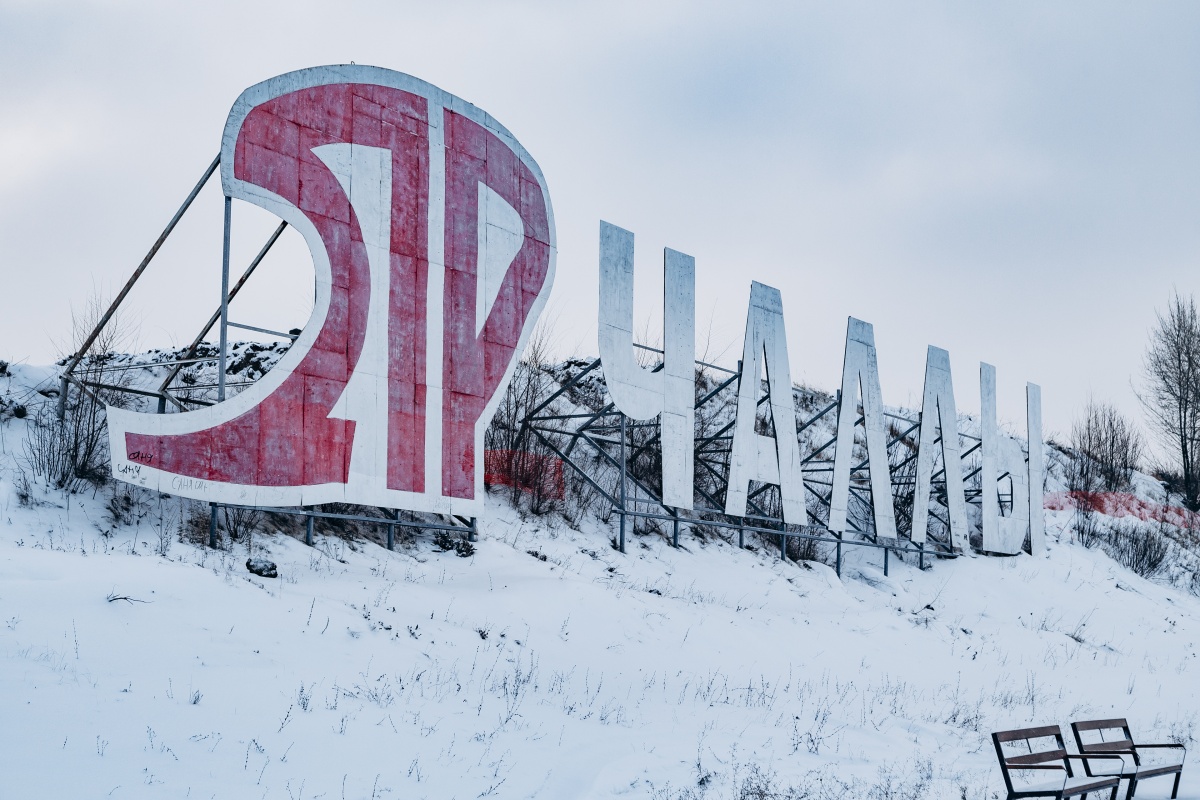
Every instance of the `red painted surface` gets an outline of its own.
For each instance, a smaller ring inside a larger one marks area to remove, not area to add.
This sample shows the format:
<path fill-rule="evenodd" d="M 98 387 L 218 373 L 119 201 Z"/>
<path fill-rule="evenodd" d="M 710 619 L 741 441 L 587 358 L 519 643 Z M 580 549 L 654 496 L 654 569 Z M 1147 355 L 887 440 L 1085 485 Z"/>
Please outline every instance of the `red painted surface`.
<path fill-rule="evenodd" d="M 258 403 L 242 413 L 219 406 L 197 413 L 193 426 L 160 426 L 152 430 L 193 430 L 185 433 L 138 433 L 132 425 L 124 435 L 126 452 L 143 454 L 156 469 L 171 475 L 239 487 L 290 488 L 346 485 L 345 500 L 377 504 L 383 490 L 426 497 L 397 499 L 424 508 L 477 498 L 477 442 L 488 404 L 498 392 L 552 273 L 551 211 L 535 166 L 511 139 L 479 122 L 486 117 L 464 106 L 459 114 L 443 107 L 441 93 L 416 81 L 400 83 L 412 92 L 362 81 L 295 88 L 330 73 L 306 71 L 276 83 L 284 93 L 271 99 L 268 89 L 246 95 L 261 98 L 226 135 L 222 157 L 226 189 L 234 196 L 289 215 L 293 206 L 308 220 L 320 243 L 306 230 L 309 246 L 327 253 L 329 274 L 317 276 L 320 287 L 329 286 L 328 306 L 313 313 L 324 320 L 317 332 L 306 331 L 272 378 L 279 385 L 264 396 L 241 395 Z M 375 230 L 381 219 L 365 225 L 338 179 L 313 150 L 334 143 L 380 148 L 391 152 L 390 238 L 386 325 L 367 315 L 374 297 L 379 310 L 383 287 L 373 286 L 362 230 Z M 386 437 L 386 463 L 360 457 L 349 472 L 356 438 L 374 429 L 360 415 L 357 422 L 331 417 L 358 365 L 366 342 L 386 341 L 387 429 L 371 435 Z M 486 185 L 518 213 L 524 235 L 480 331 L 477 321 L 480 185 Z M 429 263 L 430 200 L 442 187 L 431 187 L 431 158 L 445 155 L 443 307 L 429 310 L 430 270 L 443 268 Z M 429 383 L 441 386 L 441 451 L 426 445 Z M 441 498 L 427 495 L 426 461 L 440 459 Z M 441 331 L 442 362 L 429 364 L 429 330 Z M 444 149 L 432 152 L 430 114 L 441 128 Z M 352 68 L 337 68 L 335 80 L 343 81 Z M 361 475 L 375 464 L 387 475 Z M 247 184 L 274 196 L 265 198 L 245 189 Z M 190 496 L 207 497 L 201 485 Z"/>
<path fill-rule="evenodd" d="M 1050 510 L 1074 510 L 1080 505 L 1107 516 L 1116 517 L 1131 517 L 1147 522 L 1163 522 L 1177 527 L 1194 528 L 1200 526 L 1200 515 L 1180 507 L 1150 502 L 1127 493 L 1107 492 L 1058 492 L 1045 494 L 1044 507 Z"/>
<path fill-rule="evenodd" d="M 509 147 L 484 127 L 446 109 L 446 207 L 444 319 L 443 448 L 442 480 L 444 496 L 474 498 L 475 486 L 475 427 L 514 357 L 522 329 L 550 272 L 550 236 L 546 202 L 537 179 Z M 498 296 L 480 333 L 476 336 L 476 304 L 478 257 L 478 186 L 483 182 L 519 212 L 524 225 L 524 242 L 503 280 Z"/>
<path fill-rule="evenodd" d="M 127 450 L 154 454 L 158 468 L 183 476 L 254 486 L 298 486 L 346 482 L 356 423 L 329 417 L 357 363 L 366 335 L 387 335 L 392 348 L 389 363 L 389 488 L 420 492 L 424 487 L 425 348 L 426 326 L 428 164 L 426 99 L 395 89 L 363 84 L 338 84 L 301 89 L 266 102 L 249 112 L 237 138 L 234 169 L 236 178 L 275 193 L 300 209 L 317 230 L 329 256 L 332 290 L 325 322 L 308 354 L 272 394 L 243 415 L 204 431 L 171 436 L 126 435 Z M 388 331 L 367 332 L 367 309 L 372 287 L 360 225 L 339 182 L 311 150 L 333 143 L 350 143 L 390 149 L 393 173 L 390 319 Z"/>

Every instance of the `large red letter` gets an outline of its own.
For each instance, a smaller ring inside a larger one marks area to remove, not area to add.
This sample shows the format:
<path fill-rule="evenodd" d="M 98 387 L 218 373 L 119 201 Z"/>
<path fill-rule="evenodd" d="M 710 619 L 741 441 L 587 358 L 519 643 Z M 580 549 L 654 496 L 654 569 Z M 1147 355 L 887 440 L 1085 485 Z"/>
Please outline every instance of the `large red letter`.
<path fill-rule="evenodd" d="M 144 415 L 109 409 L 114 475 L 161 491 L 224 503 L 302 505 L 338 501 L 477 516 L 482 508 L 480 444 L 483 430 L 551 286 L 554 255 L 553 221 L 545 185 L 537 166 L 511 135 L 483 112 L 419 80 L 386 70 L 353 66 L 309 69 L 270 80 L 245 91 L 230 113 L 222 148 L 222 180 L 226 195 L 261 206 L 286 220 L 304 236 L 315 260 L 316 294 L 313 316 L 290 350 L 264 379 L 226 402 L 188 414 Z"/>

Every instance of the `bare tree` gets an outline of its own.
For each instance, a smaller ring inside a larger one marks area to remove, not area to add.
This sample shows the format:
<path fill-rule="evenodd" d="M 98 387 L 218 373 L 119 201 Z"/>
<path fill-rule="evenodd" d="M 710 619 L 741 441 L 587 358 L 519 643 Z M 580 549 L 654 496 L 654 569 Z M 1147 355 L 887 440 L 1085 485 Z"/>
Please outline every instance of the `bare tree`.
<path fill-rule="evenodd" d="M 1144 359 L 1144 386 L 1139 397 L 1158 436 L 1179 466 L 1182 479 L 1182 492 L 1186 505 L 1193 510 L 1199 508 L 1200 485 L 1197 479 L 1198 438 L 1200 434 L 1200 320 L 1193 297 L 1184 298 L 1175 293 L 1165 313 L 1156 312 L 1156 324 L 1151 333 Z"/>
<path fill-rule="evenodd" d="M 1128 491 L 1131 487 L 1131 479 L 1142 458 L 1143 442 L 1134 425 L 1113 406 L 1089 400 L 1082 417 L 1074 422 L 1070 443 L 1075 455 L 1068 473 L 1068 489 L 1079 492 L 1106 491 Z"/>

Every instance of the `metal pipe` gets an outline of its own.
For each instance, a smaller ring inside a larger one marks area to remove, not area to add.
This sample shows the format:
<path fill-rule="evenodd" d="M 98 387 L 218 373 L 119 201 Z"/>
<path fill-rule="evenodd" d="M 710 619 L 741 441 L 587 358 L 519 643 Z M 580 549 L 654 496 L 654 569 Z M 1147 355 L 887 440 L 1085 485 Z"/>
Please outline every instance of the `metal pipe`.
<path fill-rule="evenodd" d="M 305 544 L 309 546 L 313 546 L 314 520 L 314 515 L 310 513 L 306 516 Z M 311 509 L 306 509 L 306 511 L 311 511 Z"/>
<path fill-rule="evenodd" d="M 218 514 L 218 507 L 216 503 L 210 503 L 209 547 L 212 549 L 217 549 L 217 536 Z"/>
<path fill-rule="evenodd" d="M 623 413 L 621 417 L 620 468 L 620 490 L 619 495 L 621 504 L 620 521 L 620 532 L 619 549 L 622 554 L 626 552 L 626 489 L 627 466 L 626 455 L 626 418 Z"/>
<path fill-rule="evenodd" d="M 191 359 L 160 362 L 150 362 L 131 364 L 112 366 L 103 366 L 96 370 L 98 373 L 126 371 L 140 369 L 152 369 L 167 366 L 183 365 L 197 363 L 201 363 L 216 359 L 198 358 Z"/>
<path fill-rule="evenodd" d="M 224 203 L 224 235 L 222 261 L 221 312 L 219 345 L 218 388 L 218 403 L 226 399 L 225 385 L 227 364 L 229 280 L 232 198 L 226 195 Z"/>
<path fill-rule="evenodd" d="M 694 363 L 707 367 L 721 371 L 726 373 L 735 374 L 734 370 L 705 362 L 697 360 Z M 663 350 L 634 342 L 633 347 L 661 355 L 665 354 Z"/>
<path fill-rule="evenodd" d="M 241 323 L 231 322 L 226 322 L 227 326 L 261 333 L 287 339 L 294 341 L 298 338 L 298 335 L 290 334 Z"/>

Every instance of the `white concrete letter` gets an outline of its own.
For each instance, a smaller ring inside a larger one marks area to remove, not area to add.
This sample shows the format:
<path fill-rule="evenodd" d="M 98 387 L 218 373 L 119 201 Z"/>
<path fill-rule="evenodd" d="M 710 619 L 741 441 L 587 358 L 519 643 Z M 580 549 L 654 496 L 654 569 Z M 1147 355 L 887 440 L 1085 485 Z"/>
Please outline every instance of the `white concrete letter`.
<path fill-rule="evenodd" d="M 967 523 L 955 400 L 948 351 L 931 346 L 928 349 L 921 418 L 912 519 L 911 540 L 918 543 L 926 541 L 929 502 L 935 458 L 935 449 L 940 438 L 944 467 L 946 495 L 952 548 L 960 552 L 969 549 L 969 532 Z"/>
<path fill-rule="evenodd" d="M 982 549 L 988 552 L 1005 555 L 1014 555 L 1021 552 L 1030 523 L 1030 504 L 1032 488 L 1029 480 L 1032 466 L 1027 467 L 1024 453 L 1016 440 L 1000 433 L 997 424 L 996 401 L 996 372 L 994 366 L 980 363 L 982 463 L 981 467 L 982 515 Z M 1000 516 L 998 484 L 1002 477 L 1009 477 L 1011 486 L 1011 513 L 1007 516 Z M 1041 494 L 1040 476 L 1036 490 L 1040 500 Z"/>
<path fill-rule="evenodd" d="M 857 399 L 861 387 L 862 400 L 873 511 L 877 537 L 896 538 L 896 526 L 883 418 L 883 408 L 872 325 L 849 317 L 847 331 L 843 378 L 839 408 L 833 471 L 829 521 L 829 529 L 840 533 L 846 530 L 850 484 L 854 454 L 854 430 L 857 419 Z"/>
<path fill-rule="evenodd" d="M 633 306 L 634 234 L 602 220 L 600 231 L 600 268 L 598 344 L 605 382 L 614 404 L 624 415 L 637 420 L 648 420 L 660 415 L 663 476 L 663 504 L 685 509 L 693 508 L 694 440 L 695 265 L 693 257 L 664 248 L 664 364 L 659 372 L 641 368 L 633 354 Z"/>
<path fill-rule="evenodd" d="M 733 516 L 746 516 L 748 485 L 751 480 L 779 485 L 782 502 L 782 515 L 785 522 L 798 525 L 807 524 L 807 517 L 781 297 L 780 290 L 752 281 L 746 329 L 725 507 L 726 513 Z M 757 433 L 755 427 L 761 373 L 765 363 L 770 398 L 769 408 L 776 435 L 774 439 Z"/>
<path fill-rule="evenodd" d="M 1027 382 L 1027 429 L 1029 453 L 1028 460 L 1030 542 L 1032 554 L 1039 554 L 1046 549 L 1044 511 L 1044 450 L 1042 436 L 1041 401 L 1040 386 Z"/>

